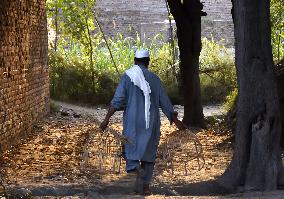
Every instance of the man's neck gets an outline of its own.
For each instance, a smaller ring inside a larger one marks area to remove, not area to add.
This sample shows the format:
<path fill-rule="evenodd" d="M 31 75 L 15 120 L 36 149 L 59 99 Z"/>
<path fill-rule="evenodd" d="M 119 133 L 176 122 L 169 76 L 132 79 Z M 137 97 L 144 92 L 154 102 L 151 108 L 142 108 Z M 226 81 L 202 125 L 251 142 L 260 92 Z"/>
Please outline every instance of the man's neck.
<path fill-rule="evenodd" d="M 137 64 L 134 65 L 138 65 L 140 67 L 142 67 L 148 69 L 148 67 L 143 64 L 139 64 L 141 63 Z"/>

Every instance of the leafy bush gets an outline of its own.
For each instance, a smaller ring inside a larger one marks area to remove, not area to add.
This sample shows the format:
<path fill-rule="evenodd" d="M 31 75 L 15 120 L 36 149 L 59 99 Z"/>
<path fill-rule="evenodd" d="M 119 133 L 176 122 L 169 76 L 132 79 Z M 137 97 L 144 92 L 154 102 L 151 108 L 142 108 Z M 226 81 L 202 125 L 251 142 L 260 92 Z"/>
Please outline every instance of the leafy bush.
<path fill-rule="evenodd" d="M 226 98 L 224 106 L 227 112 L 233 109 L 236 104 L 236 102 L 238 94 L 238 90 L 236 87 L 235 90 L 234 88 Z"/>
<path fill-rule="evenodd" d="M 55 113 L 59 111 L 60 107 L 52 100 L 50 102 L 50 111 L 51 113 Z"/>
<path fill-rule="evenodd" d="M 222 45 L 218 44 L 212 40 L 211 41 L 205 38 L 202 41 L 202 49 L 200 57 L 200 70 L 201 92 L 202 100 L 203 104 L 216 103 L 223 103 L 227 96 L 233 89 L 237 87 L 236 76 L 233 53 L 226 48 Z"/>
<path fill-rule="evenodd" d="M 151 57 L 150 70 L 152 71 L 159 76 L 166 90 L 169 97 L 174 104 L 182 104 L 183 102 L 182 96 L 180 95 L 179 88 L 179 84 L 178 80 L 180 79 L 175 76 L 179 73 L 177 63 L 173 63 L 172 57 L 170 53 L 171 49 L 169 48 L 171 48 L 170 44 L 165 44 L 161 46 L 155 46 L 152 42 L 151 49 Z M 175 64 L 175 66 L 172 65 Z"/>
<path fill-rule="evenodd" d="M 113 96 L 115 89 L 120 77 L 116 71 L 108 50 L 104 42 L 99 35 L 95 43 L 94 48 L 94 57 L 93 55 L 94 65 L 92 69 L 88 59 L 84 55 L 82 46 L 78 45 L 67 45 L 68 48 L 59 47 L 57 52 L 49 50 L 49 57 L 51 97 L 58 100 L 79 102 L 93 104 L 108 104 Z M 203 103 L 219 103 L 223 102 L 230 91 L 236 87 L 233 56 L 228 51 L 225 47 L 219 45 L 213 41 L 203 39 L 203 49 L 200 56 L 201 82 L 202 99 Z M 174 63 L 171 56 L 171 48 L 170 44 L 166 43 L 159 45 L 163 39 L 161 35 L 157 35 L 149 46 L 151 59 L 150 70 L 157 74 L 160 78 L 171 100 L 175 104 L 182 104 L 183 100 L 179 90 L 179 79 L 177 76 L 179 72 L 178 62 Z M 138 36 L 136 39 L 130 38 L 124 38 L 120 33 L 113 39 L 107 39 L 120 74 L 133 65 L 134 53 L 137 48 L 145 47 Z"/>
<path fill-rule="evenodd" d="M 283 59 L 284 55 L 284 16 L 283 12 L 284 8 L 284 4 L 282 0 L 271 0 L 270 3 L 270 11 L 271 29 L 271 33 L 272 49 L 274 61 L 277 63 L 281 60 Z"/>
<path fill-rule="evenodd" d="M 49 60 L 51 84 L 51 97 L 55 99 L 95 104 L 104 104 L 109 103 L 121 74 L 127 69 L 133 65 L 134 52 L 137 48 L 146 47 L 137 33 L 136 38 L 124 37 L 119 32 L 113 40 L 109 38 L 105 41 L 103 36 L 98 29 L 95 13 L 93 9 L 95 2 L 94 0 L 59 1 L 47 0 L 47 5 L 48 27 L 50 32 L 49 43 Z M 232 57 L 228 54 L 226 49 L 213 41 L 203 40 L 203 49 L 201 55 L 201 62 L 200 66 L 203 73 L 200 74 L 201 82 L 202 99 L 203 103 L 214 103 L 224 101 L 225 97 L 234 87 L 234 73 Z M 173 103 L 182 104 L 182 98 L 179 93 L 179 79 L 177 74 L 179 74 L 178 59 L 172 60 L 171 45 L 166 42 L 161 33 L 153 38 L 149 47 L 151 59 L 150 69 L 160 77 Z M 178 51 L 177 41 L 174 41 L 174 49 Z M 107 42 L 112 53 L 110 53 L 106 44 Z"/>
<path fill-rule="evenodd" d="M 50 86 L 51 98 L 64 101 L 78 102 L 94 104 L 107 103 L 111 98 L 113 94 L 116 85 L 113 79 L 110 79 L 111 75 L 103 73 L 96 74 L 92 78 L 92 73 L 91 69 L 88 69 L 84 63 L 80 62 L 79 57 L 73 57 L 70 61 L 58 53 L 50 52 L 49 56 L 50 76 Z M 95 83 L 93 86 L 92 79 L 95 78 Z"/>
<path fill-rule="evenodd" d="M 95 104 L 108 104 L 112 97 L 121 74 L 133 65 L 134 53 L 137 48 L 145 47 L 138 36 L 135 40 L 131 38 L 123 38 L 121 34 L 119 34 L 113 39 L 107 39 L 112 52 L 114 60 L 118 68 L 120 75 L 116 72 L 115 66 L 112 61 L 108 50 L 103 40 L 95 43 L 94 50 L 95 54 L 93 58 L 95 64 L 93 73 L 87 58 L 82 54 L 82 46 L 76 45 L 67 45 L 69 48 L 59 48 L 57 52 L 54 52 L 51 48 L 49 51 L 50 83 L 51 97 L 58 100 L 69 101 L 74 101 Z M 161 41 L 161 36 L 157 35 L 150 45 L 151 59 L 151 63 L 150 70 L 152 70 L 162 77 L 162 80 L 166 88 L 170 90 L 170 96 L 177 96 L 176 86 L 172 84 L 174 77 L 169 75 L 171 68 L 168 67 L 170 62 L 169 49 L 169 45 L 158 46 L 156 43 Z"/>

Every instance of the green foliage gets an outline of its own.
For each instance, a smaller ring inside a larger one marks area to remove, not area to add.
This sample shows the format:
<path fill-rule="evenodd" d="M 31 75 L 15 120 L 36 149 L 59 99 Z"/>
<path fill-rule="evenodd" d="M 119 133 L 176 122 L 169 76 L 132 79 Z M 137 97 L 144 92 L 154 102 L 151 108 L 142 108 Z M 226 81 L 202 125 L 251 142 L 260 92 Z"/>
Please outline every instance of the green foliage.
<path fill-rule="evenodd" d="M 49 57 L 51 96 L 52 98 L 65 101 L 79 101 L 84 103 L 99 104 L 104 104 L 110 101 L 114 93 L 117 84 L 120 78 L 116 73 L 108 51 L 104 44 L 103 40 L 95 44 L 94 50 L 95 75 L 92 77 L 92 70 L 88 66 L 88 59 L 84 59 L 84 53 L 81 52 L 81 48 L 75 45 L 69 47 L 67 51 L 60 49 L 56 52 L 51 49 L 49 51 Z M 145 47 L 138 36 L 136 40 L 129 38 L 123 38 L 121 34 L 119 34 L 113 39 L 107 39 L 116 62 L 121 73 L 133 65 L 135 48 Z M 174 97 L 177 95 L 176 90 L 172 83 L 173 79 L 173 76 L 169 75 L 170 71 L 168 64 L 170 62 L 169 51 L 169 45 L 167 44 L 161 47 L 153 42 L 160 42 L 161 37 L 157 36 L 150 46 L 151 58 L 152 59 L 150 68 L 157 72 L 165 81 L 166 88 L 169 88 Z M 92 86 L 92 80 L 96 83 Z M 163 73 L 167 70 L 167 74 Z"/>
<path fill-rule="evenodd" d="M 92 76 L 91 70 L 88 66 L 88 60 L 83 57 L 84 55 L 75 44 L 67 50 L 55 52 L 50 49 L 49 56 L 49 60 L 51 84 L 51 97 L 57 99 L 66 101 L 78 101 L 86 103 L 99 104 L 108 104 L 112 97 L 120 77 L 116 73 L 107 50 L 102 39 L 94 48 L 96 57 L 94 57 L 95 69 L 95 75 Z M 203 103 L 219 103 L 223 102 L 232 89 L 236 87 L 235 76 L 235 71 L 233 57 L 225 48 L 212 41 L 204 39 L 200 62 L 201 70 L 201 87 L 203 99 Z M 171 64 L 172 60 L 170 54 L 170 44 L 165 43 L 161 46 L 157 44 L 161 42 L 161 36 L 157 36 L 150 45 L 151 58 L 150 69 L 160 77 L 167 92 L 173 103 L 178 104 L 182 104 L 182 98 L 179 92 L 179 86 L 175 74 L 179 74 L 178 67 L 178 63 L 176 63 L 176 70 L 174 71 Z M 132 47 L 136 45 L 143 46 L 138 36 L 136 41 L 130 38 L 124 38 L 119 33 L 116 38 L 108 41 L 112 50 L 116 62 L 120 71 L 124 71 L 133 65 L 134 54 L 136 47 Z M 95 84 L 92 86 L 92 79 L 94 79 Z"/>
<path fill-rule="evenodd" d="M 59 107 L 60 108 L 52 99 L 50 102 L 50 112 L 54 113 L 59 111 Z"/>
<path fill-rule="evenodd" d="M 235 90 L 234 88 L 226 98 L 224 106 L 227 112 L 233 109 L 236 104 L 236 102 L 238 94 L 238 90 L 236 87 Z"/>
<path fill-rule="evenodd" d="M 95 0 L 47 0 L 47 15 L 49 19 L 52 19 L 51 27 L 55 29 L 56 23 L 57 21 L 58 25 L 59 31 L 61 35 L 61 39 L 65 39 L 69 41 L 74 40 L 84 45 L 89 45 L 89 39 L 88 28 L 92 33 L 95 29 L 95 24 L 93 16 L 93 9 L 95 5 Z M 67 38 L 63 38 L 66 36 Z"/>
<path fill-rule="evenodd" d="M 175 63 L 175 67 L 171 66 L 173 61 L 171 55 L 171 45 L 168 43 L 166 43 L 161 46 L 157 45 L 157 43 L 159 44 L 162 38 L 161 35 L 157 35 L 152 43 L 150 48 L 151 56 L 150 70 L 152 71 L 160 77 L 172 103 L 177 104 L 182 104 L 182 96 L 180 95 L 179 88 L 179 84 L 175 75 L 179 73 L 178 67 L 178 63 L 179 62 Z"/>
<path fill-rule="evenodd" d="M 86 103 L 97 104 L 109 102 L 112 96 L 115 86 L 114 80 L 109 77 L 113 77 L 109 74 L 98 74 L 94 77 L 93 77 L 90 69 L 82 62 L 80 62 L 80 57 L 73 57 L 72 59 L 68 59 L 60 54 L 51 52 L 49 54 L 50 80 L 50 86 L 51 98 L 64 101 L 72 101 Z M 92 84 L 94 78 L 95 80 L 95 85 Z"/>
<path fill-rule="evenodd" d="M 47 4 L 49 27 L 49 32 L 54 34 L 56 39 L 50 39 L 49 45 L 50 89 L 52 98 L 67 101 L 77 101 L 85 103 L 100 104 L 105 104 L 110 102 L 120 77 L 115 68 L 105 41 L 102 35 L 96 27 L 94 8 L 95 0 L 47 0 Z M 201 55 L 201 86 L 203 103 L 214 103 L 224 101 L 225 97 L 235 86 L 235 77 L 234 66 L 232 57 L 223 46 L 217 45 L 214 41 L 203 40 L 203 49 Z M 169 96 L 173 103 L 182 104 L 182 98 L 179 92 L 179 79 L 176 74 L 179 74 L 178 60 L 174 64 L 171 53 L 171 45 L 164 42 L 163 36 L 158 34 L 152 41 L 148 48 L 151 54 L 151 58 L 150 69 L 160 77 Z M 108 38 L 107 41 L 112 52 L 113 58 L 118 68 L 120 74 L 133 65 L 134 53 L 136 49 L 145 48 L 146 44 L 142 42 L 138 34 L 136 38 L 124 37 L 119 32 L 116 37 L 112 39 Z M 175 48 L 178 49 L 176 41 Z"/>
<path fill-rule="evenodd" d="M 270 3 L 270 9 L 271 29 L 272 48 L 274 61 L 277 62 L 279 62 L 284 56 L 284 12 L 283 14 L 284 8 L 284 4 L 283 0 L 271 0 Z"/>
<path fill-rule="evenodd" d="M 202 51 L 200 57 L 200 70 L 201 92 L 202 100 L 203 104 L 220 103 L 224 102 L 226 97 L 233 89 L 237 87 L 236 79 L 236 75 L 234 61 L 234 57 L 232 53 L 228 49 L 221 45 L 209 40 L 205 38 L 202 41 Z"/>
<path fill-rule="evenodd" d="M 63 100 L 79 100 L 83 101 L 92 95 L 92 84 L 90 83 L 92 79 L 90 69 L 86 68 L 84 62 L 79 59 L 79 57 L 68 55 L 67 56 L 58 52 L 55 52 L 51 50 L 50 49 L 49 53 L 50 81 L 50 87 L 51 96 L 56 99 Z"/>

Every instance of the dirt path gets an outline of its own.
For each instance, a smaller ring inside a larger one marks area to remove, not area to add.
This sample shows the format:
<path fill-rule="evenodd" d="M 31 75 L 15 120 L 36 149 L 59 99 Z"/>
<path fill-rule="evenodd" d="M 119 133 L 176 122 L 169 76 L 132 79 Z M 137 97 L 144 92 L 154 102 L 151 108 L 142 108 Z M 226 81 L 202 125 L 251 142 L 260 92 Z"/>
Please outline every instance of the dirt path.
<path fill-rule="evenodd" d="M 158 158 L 156 164 L 153 183 L 152 184 L 153 195 L 148 197 L 138 196 L 132 194 L 132 187 L 134 180 L 134 176 L 127 175 L 122 168 L 120 174 L 99 171 L 91 157 L 88 165 L 83 167 L 82 162 L 82 155 L 84 151 L 84 147 L 89 134 L 88 128 L 98 128 L 93 122 L 93 117 L 102 118 L 106 110 L 84 108 L 71 105 L 61 104 L 65 108 L 72 109 L 77 113 L 83 114 L 78 118 L 56 114 L 51 115 L 35 126 L 34 133 L 30 136 L 29 140 L 18 147 L 6 152 L 1 159 L 1 165 L 5 175 L 5 185 L 10 193 L 13 193 L 16 198 L 25 195 L 31 195 L 35 198 L 103 198 L 111 199 L 112 198 L 148 198 L 157 199 L 166 198 L 170 199 L 195 198 L 201 199 L 216 198 L 234 198 L 235 196 L 218 197 L 207 195 L 214 193 L 212 188 L 213 184 L 203 182 L 210 181 L 221 175 L 227 166 L 231 158 L 231 147 L 229 142 L 230 134 L 221 131 L 211 129 L 199 133 L 198 136 L 203 146 L 205 160 L 205 164 L 202 170 L 194 172 L 189 175 L 180 175 L 179 172 L 184 168 L 177 166 L 177 171 L 174 175 L 168 170 L 164 161 Z M 161 143 L 163 143 L 163 139 L 169 135 L 176 129 L 163 118 L 161 131 L 162 135 Z M 121 130 L 121 113 L 117 113 L 111 122 L 114 129 Z M 272 198 L 267 196 L 266 193 L 255 193 L 256 198 Z M 93 142 L 89 148 L 91 150 L 96 148 L 98 143 Z M 280 198 L 279 193 L 273 194 L 273 198 Z M 237 197 L 245 198 L 245 195 L 238 195 Z M 190 195 L 200 195 L 198 196 L 188 196 Z"/>
<path fill-rule="evenodd" d="M 107 111 L 107 108 L 103 107 L 88 107 L 80 106 L 62 102 L 56 101 L 54 103 L 63 108 L 71 109 L 81 114 L 86 114 L 94 116 L 100 119 L 103 115 L 104 117 Z M 211 106 L 206 106 L 203 108 L 203 112 L 205 117 L 212 116 L 217 116 L 225 114 L 225 110 L 223 106 L 221 105 L 213 105 Z M 175 109 L 178 113 L 179 118 L 182 118 L 183 116 L 183 106 L 177 105 L 174 106 Z M 117 111 L 119 112 L 116 112 L 114 116 L 113 115 L 114 120 L 120 120 L 122 117 L 122 111 Z M 161 111 L 161 114 L 162 120 L 166 120 L 165 116 Z"/>

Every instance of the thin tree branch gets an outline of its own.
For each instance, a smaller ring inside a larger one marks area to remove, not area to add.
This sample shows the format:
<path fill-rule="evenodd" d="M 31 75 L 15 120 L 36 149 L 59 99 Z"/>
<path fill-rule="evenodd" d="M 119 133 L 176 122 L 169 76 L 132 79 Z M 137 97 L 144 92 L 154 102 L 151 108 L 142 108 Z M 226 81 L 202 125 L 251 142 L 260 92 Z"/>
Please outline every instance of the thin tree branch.
<path fill-rule="evenodd" d="M 94 18 L 102 34 L 105 41 L 111 57 L 113 63 L 117 73 L 118 73 L 119 77 L 120 76 L 122 75 L 120 74 L 117 66 L 114 60 L 114 58 L 109 45 L 107 39 L 101 26 L 96 15 L 95 10 L 91 10 L 93 11 Z"/>
<path fill-rule="evenodd" d="M 218 69 L 201 69 L 200 68 L 199 73 L 207 73 L 220 72 L 221 71 L 220 68 L 216 68 Z"/>
<path fill-rule="evenodd" d="M 168 17 L 170 28 L 170 34 L 172 53 L 172 64 L 171 64 L 172 66 L 173 74 L 177 82 L 177 77 L 175 65 L 175 53 L 174 42 L 173 31 L 173 27 L 172 25 L 169 7 L 167 0 L 165 0 L 166 7 L 167 9 Z"/>
<path fill-rule="evenodd" d="M 91 69 L 92 75 L 92 85 L 93 93 L 95 93 L 95 88 L 94 73 L 95 73 L 94 70 L 93 55 L 93 48 L 91 34 L 90 29 L 88 24 L 88 20 L 85 6 L 84 4 L 84 17 L 87 29 L 87 31 L 90 49 L 90 56 L 89 54 L 90 58 Z"/>

